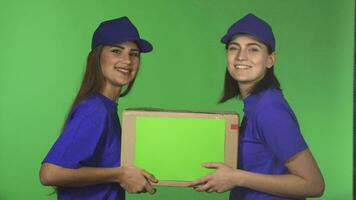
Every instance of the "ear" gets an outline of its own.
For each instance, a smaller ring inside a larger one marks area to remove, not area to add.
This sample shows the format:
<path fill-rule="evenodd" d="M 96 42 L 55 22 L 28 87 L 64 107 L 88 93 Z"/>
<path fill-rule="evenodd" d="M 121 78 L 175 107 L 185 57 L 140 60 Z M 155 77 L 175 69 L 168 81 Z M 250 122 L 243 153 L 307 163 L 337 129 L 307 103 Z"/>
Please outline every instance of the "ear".
<path fill-rule="evenodd" d="M 275 52 L 271 53 L 268 57 L 267 64 L 267 68 L 271 68 L 275 63 L 276 59 L 276 53 Z"/>

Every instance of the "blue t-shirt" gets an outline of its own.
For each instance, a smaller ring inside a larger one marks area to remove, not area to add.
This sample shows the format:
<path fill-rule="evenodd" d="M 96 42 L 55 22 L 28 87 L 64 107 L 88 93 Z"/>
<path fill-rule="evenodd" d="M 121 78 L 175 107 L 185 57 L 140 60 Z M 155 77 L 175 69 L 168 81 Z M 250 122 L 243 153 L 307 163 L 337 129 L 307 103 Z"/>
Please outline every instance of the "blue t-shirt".
<path fill-rule="evenodd" d="M 289 173 L 284 164 L 288 159 L 300 152 L 308 148 L 301 134 L 297 120 L 292 110 L 280 91 L 273 88 L 271 88 L 255 94 L 251 95 L 244 99 L 244 119 L 240 128 L 238 156 L 238 168 L 244 170 L 264 174 L 280 175 Z M 291 200 L 291 198 L 284 198 L 256 191 L 247 188 L 239 187 L 233 189 L 230 194 L 230 200 Z"/>
<path fill-rule="evenodd" d="M 74 169 L 82 167 L 120 167 L 121 129 L 119 122 L 117 111 L 117 104 L 110 99 L 98 93 L 83 101 L 71 112 L 66 127 L 45 158 L 43 163 L 50 163 L 64 167 Z M 101 199 L 110 200 L 124 200 L 125 191 L 116 183 L 107 183 L 103 184 L 81 187 L 58 187 L 58 200 L 96 200 Z"/>

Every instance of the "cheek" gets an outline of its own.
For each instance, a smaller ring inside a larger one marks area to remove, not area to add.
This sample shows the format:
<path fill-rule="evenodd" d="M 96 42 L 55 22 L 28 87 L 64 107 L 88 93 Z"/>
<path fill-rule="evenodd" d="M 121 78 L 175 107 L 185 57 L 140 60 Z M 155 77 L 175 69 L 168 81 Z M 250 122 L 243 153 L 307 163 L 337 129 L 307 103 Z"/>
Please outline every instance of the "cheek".
<path fill-rule="evenodd" d="M 111 77 L 112 72 L 109 70 L 107 66 L 103 65 L 101 67 L 102 77 L 103 75 L 104 79 L 109 79 L 109 77 Z"/>
<path fill-rule="evenodd" d="M 108 69 L 108 67 L 107 63 L 103 62 L 102 63 L 101 61 L 100 66 L 102 73 L 105 73 L 103 74 L 107 73 Z"/>
<path fill-rule="evenodd" d="M 226 57 L 227 64 L 228 66 L 233 65 L 234 61 L 235 60 L 233 55 L 229 54 L 227 54 Z"/>
<path fill-rule="evenodd" d="M 140 61 L 138 60 L 133 60 L 132 63 L 132 68 L 135 70 L 133 71 L 138 71 L 140 63 Z"/>
<path fill-rule="evenodd" d="M 263 64 L 259 65 L 259 66 L 254 68 L 254 72 L 253 74 L 254 74 L 253 76 L 257 79 L 259 79 L 265 75 L 267 71 L 267 67 Z"/>
<path fill-rule="evenodd" d="M 235 58 L 232 56 L 227 56 L 227 58 L 226 63 L 227 61 L 226 65 L 227 63 L 227 67 L 230 73 L 231 72 L 232 72 L 236 70 L 234 65 L 236 64 Z"/>
<path fill-rule="evenodd" d="M 107 70 L 114 65 L 114 61 L 111 57 L 107 56 L 103 56 L 100 60 L 101 69 L 104 71 L 105 70 Z"/>
<path fill-rule="evenodd" d="M 235 80 L 237 80 L 239 75 L 239 74 L 235 68 L 233 66 L 229 65 L 228 64 L 227 70 L 231 77 Z"/>
<path fill-rule="evenodd" d="M 260 67 L 262 67 L 266 68 L 268 65 L 268 57 L 263 56 L 259 56 L 251 60 L 253 61 L 253 62 Z"/>

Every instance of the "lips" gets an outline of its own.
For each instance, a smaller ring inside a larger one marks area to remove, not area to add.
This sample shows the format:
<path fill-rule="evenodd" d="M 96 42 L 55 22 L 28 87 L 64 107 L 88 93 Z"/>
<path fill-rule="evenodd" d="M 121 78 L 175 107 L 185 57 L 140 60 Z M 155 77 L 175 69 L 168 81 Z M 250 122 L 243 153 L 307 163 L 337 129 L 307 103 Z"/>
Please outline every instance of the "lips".
<path fill-rule="evenodd" d="M 121 73 L 126 74 L 130 74 L 131 70 L 127 68 L 119 67 L 115 67 L 115 71 L 116 70 Z"/>
<path fill-rule="evenodd" d="M 253 67 L 249 65 L 237 64 L 233 66 L 237 69 L 249 69 Z"/>

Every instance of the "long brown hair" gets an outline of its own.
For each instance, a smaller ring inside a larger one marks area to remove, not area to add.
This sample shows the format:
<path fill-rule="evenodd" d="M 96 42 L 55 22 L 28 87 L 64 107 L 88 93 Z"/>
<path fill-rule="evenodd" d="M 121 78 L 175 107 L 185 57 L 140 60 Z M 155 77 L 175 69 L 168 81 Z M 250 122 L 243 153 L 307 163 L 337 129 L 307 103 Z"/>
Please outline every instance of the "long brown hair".
<path fill-rule="evenodd" d="M 62 132 L 65 127 L 69 119 L 70 115 L 74 108 L 78 105 L 84 100 L 97 93 L 102 89 L 104 83 L 104 79 L 101 68 L 100 61 L 101 54 L 104 46 L 103 45 L 99 45 L 90 52 L 87 57 L 86 67 L 84 75 L 81 83 L 80 88 L 71 106 L 70 107 L 69 112 L 66 118 L 62 128 Z M 121 92 L 120 97 L 123 97 L 127 95 L 131 89 L 134 83 L 135 79 L 134 80 L 130 82 L 127 86 L 125 91 Z"/>
<path fill-rule="evenodd" d="M 274 66 L 271 66 L 273 67 L 267 69 L 266 73 L 263 78 L 252 87 L 249 92 L 251 94 L 255 94 L 272 87 L 276 88 L 276 89 L 281 91 L 280 83 L 279 82 L 275 74 L 274 73 Z M 227 69 L 226 68 L 225 76 L 223 92 L 223 94 L 218 103 L 222 103 L 232 98 L 237 97 L 241 98 L 241 95 L 237 81 L 231 76 Z M 272 49 L 269 45 L 264 43 L 260 41 L 262 43 L 266 45 L 269 54 L 273 53 Z M 224 46 L 227 50 L 228 46 L 228 45 Z"/>

